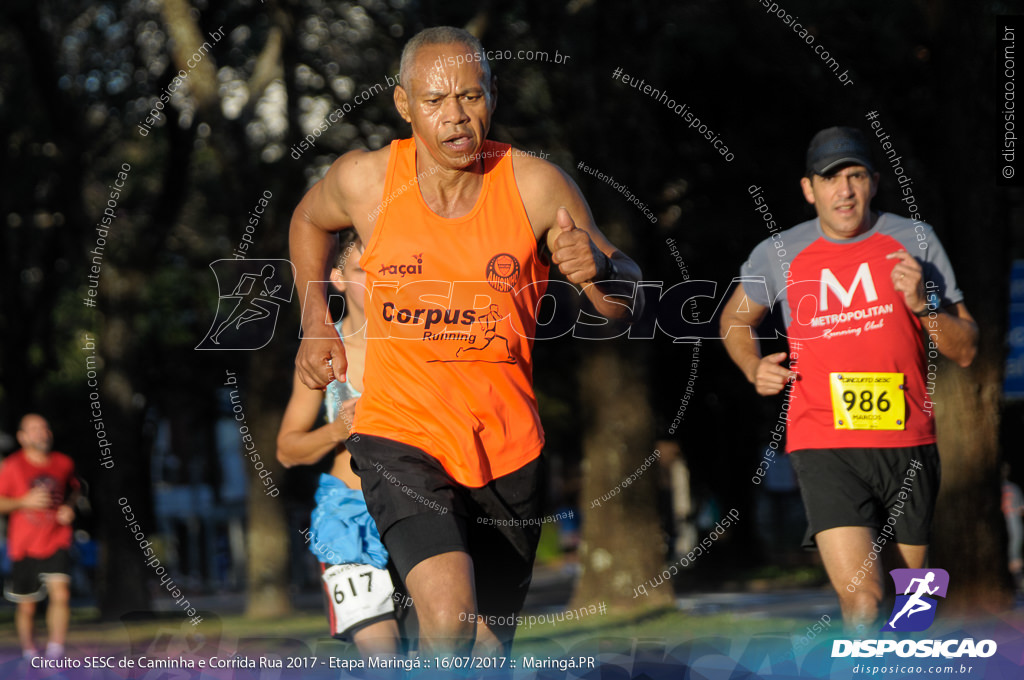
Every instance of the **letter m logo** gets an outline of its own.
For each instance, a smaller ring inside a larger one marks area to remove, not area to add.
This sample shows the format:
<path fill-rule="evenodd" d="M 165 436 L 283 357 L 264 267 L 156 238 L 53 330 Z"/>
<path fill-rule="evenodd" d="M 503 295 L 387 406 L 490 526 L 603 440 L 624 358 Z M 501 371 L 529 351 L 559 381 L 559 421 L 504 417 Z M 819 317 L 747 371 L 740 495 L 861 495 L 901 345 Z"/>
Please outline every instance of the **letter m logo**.
<path fill-rule="evenodd" d="M 820 282 L 819 311 L 828 311 L 828 290 L 832 291 L 840 301 L 842 308 L 846 308 L 850 306 L 855 292 L 859 284 L 863 285 L 866 302 L 875 302 L 878 298 L 869 267 L 867 262 L 862 262 L 858 268 L 856 274 L 849 290 L 845 289 L 828 267 L 822 269 Z"/>

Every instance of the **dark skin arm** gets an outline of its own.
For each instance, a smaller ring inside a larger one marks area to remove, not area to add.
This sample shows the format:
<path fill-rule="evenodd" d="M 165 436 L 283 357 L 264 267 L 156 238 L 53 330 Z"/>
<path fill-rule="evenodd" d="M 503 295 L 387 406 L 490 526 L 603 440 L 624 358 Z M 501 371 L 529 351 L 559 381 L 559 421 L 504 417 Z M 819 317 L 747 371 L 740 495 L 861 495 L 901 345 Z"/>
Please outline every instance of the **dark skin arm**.
<path fill-rule="evenodd" d="M 598 313 L 610 319 L 631 321 L 642 313 L 642 298 L 635 301 L 636 284 L 642 277 L 639 266 L 611 243 L 596 225 L 589 207 L 578 187 L 564 171 L 547 161 L 518 152 L 513 158 L 517 181 L 529 218 L 538 242 L 546 245 L 551 254 L 551 260 L 569 282 L 580 286 Z M 614 279 L 598 283 L 606 269 L 608 259 L 614 263 Z"/>
<path fill-rule="evenodd" d="M 325 177 L 309 190 L 293 213 L 289 233 L 290 257 L 296 271 L 296 284 L 303 310 L 302 321 L 303 339 L 296 357 L 296 373 L 303 384 L 312 389 L 322 389 L 334 378 L 345 382 L 347 371 L 345 349 L 329 317 L 327 305 L 327 261 L 336 232 L 350 228 L 356 229 L 363 243 L 369 243 L 372 235 L 373 220 L 370 216 L 382 193 L 388 152 L 386 148 L 373 152 L 355 151 L 347 153 L 332 164 Z"/>

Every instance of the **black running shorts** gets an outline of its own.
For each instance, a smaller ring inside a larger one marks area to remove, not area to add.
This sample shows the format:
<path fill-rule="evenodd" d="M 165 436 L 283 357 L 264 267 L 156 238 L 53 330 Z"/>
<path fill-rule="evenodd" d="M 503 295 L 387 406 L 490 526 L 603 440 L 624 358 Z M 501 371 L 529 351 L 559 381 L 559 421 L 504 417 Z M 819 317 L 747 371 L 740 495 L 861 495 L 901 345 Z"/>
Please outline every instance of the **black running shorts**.
<path fill-rule="evenodd" d="M 45 558 L 26 557 L 12 563 L 11 577 L 5 588 L 4 597 L 12 602 L 40 601 L 46 598 L 46 585 L 49 580 L 70 582 L 71 561 L 68 549 L 58 549 L 55 553 Z"/>
<path fill-rule="evenodd" d="M 936 445 L 899 448 L 859 448 L 807 449 L 791 452 L 791 461 L 797 476 L 808 519 L 808 529 L 803 546 L 814 547 L 814 534 L 829 529 L 847 526 L 861 526 L 873 528 L 890 541 L 909 545 L 928 545 L 930 528 L 940 481 L 940 462 Z"/>
<path fill-rule="evenodd" d="M 363 494 L 383 541 L 403 581 L 415 565 L 433 556 L 455 551 L 467 553 L 473 561 L 478 610 L 481 614 L 508 615 L 521 609 L 529 586 L 540 530 L 538 520 L 541 507 L 541 458 L 536 459 L 514 472 L 494 480 L 480 488 L 466 487 L 453 480 L 435 458 L 418 448 L 383 438 L 361 434 L 348 439 L 346 446 L 352 454 L 353 468 L 361 478 Z"/>

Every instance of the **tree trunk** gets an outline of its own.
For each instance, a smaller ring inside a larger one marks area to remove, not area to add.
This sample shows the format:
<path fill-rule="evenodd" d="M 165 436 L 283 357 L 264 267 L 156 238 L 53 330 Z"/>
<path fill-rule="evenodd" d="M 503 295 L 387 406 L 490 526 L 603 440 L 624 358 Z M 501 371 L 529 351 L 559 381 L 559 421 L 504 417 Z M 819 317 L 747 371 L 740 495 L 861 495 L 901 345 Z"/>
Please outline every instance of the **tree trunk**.
<path fill-rule="evenodd" d="M 124 497 L 148 538 L 153 527 L 149 478 L 149 451 L 142 438 L 142 402 L 136 398 L 134 383 L 140 372 L 135 360 L 130 321 L 135 310 L 134 298 L 140 287 L 136 278 L 119 270 L 112 262 L 103 271 L 103 295 L 100 305 L 103 314 L 100 332 L 95 342 L 99 361 L 100 384 L 97 391 L 102 408 L 102 416 L 114 464 L 111 469 L 97 471 L 96 490 L 91 500 L 97 514 L 101 543 L 106 548 L 98 569 L 98 597 L 102 618 L 112 620 L 132 611 L 147 611 L 151 605 L 148 587 L 154 576 L 150 567 L 145 566 L 144 550 L 129 532 L 119 499 Z M 95 442 L 86 442 L 82 448 L 95 446 Z"/>
<path fill-rule="evenodd" d="M 941 236 L 966 294 L 966 303 L 981 328 L 978 357 L 967 371 L 945 362 L 939 363 L 939 383 L 935 399 L 939 446 L 943 465 L 943 479 L 933 528 L 931 564 L 950 571 L 951 584 L 946 613 L 1002 609 L 1013 603 L 1007 573 L 1002 515 L 1000 510 L 999 439 L 1009 267 L 1009 220 L 1000 201 L 993 199 L 992 177 L 986 172 L 974 173 L 966 183 L 944 171 L 937 174 L 945 184 L 942 195 L 948 197 L 946 229 Z M 983 9 L 965 13 L 954 11 L 952 2 L 931 5 L 930 23 L 934 26 L 935 52 L 938 101 L 949 102 L 928 136 L 932 139 L 946 139 L 939 149 L 926 142 L 920 148 L 934 149 L 926 160 L 933 167 L 993 168 L 995 147 L 978 141 L 978 122 L 990 120 L 992 88 L 982 89 L 978 96 L 962 97 L 963 89 L 973 87 L 979 73 L 987 73 L 991 51 L 979 45 L 978 36 L 985 36 L 982 45 L 993 46 L 994 19 Z M 974 131 L 968 134 L 947 136 L 948 130 Z M 984 231 L 966 227 L 984 224 Z"/>
<path fill-rule="evenodd" d="M 997 356 L 989 355 L 979 358 L 978 364 L 968 371 L 960 371 L 944 362 L 940 390 L 935 399 L 940 451 L 942 458 L 942 485 L 935 517 L 931 564 L 949 570 L 951 586 L 946 608 L 947 613 L 1002 609 L 1012 605 L 1012 596 L 1006 586 L 1006 550 L 1000 505 L 999 451 L 998 440 L 1002 368 Z"/>
<path fill-rule="evenodd" d="M 284 477 L 284 470 L 276 458 L 276 438 L 283 408 L 279 398 L 283 391 L 286 398 L 289 390 L 281 388 L 290 384 L 292 364 L 283 357 L 268 357 L 265 349 L 261 354 L 251 353 L 250 369 L 251 389 L 243 393 L 246 423 L 250 427 L 263 469 L 270 473 L 261 478 L 252 454 L 245 456 L 249 490 L 247 502 L 248 523 L 247 542 L 247 593 L 246 616 L 271 620 L 291 613 L 288 575 L 289 539 L 286 516 L 280 485 Z M 268 349 L 276 346 L 273 342 Z"/>
<path fill-rule="evenodd" d="M 571 606 L 576 607 L 604 602 L 612 609 L 629 609 L 647 606 L 666 606 L 673 601 L 672 582 L 648 591 L 648 595 L 637 595 L 636 588 L 663 570 L 666 548 L 654 502 L 657 492 L 658 461 L 653 449 L 653 421 L 647 391 L 646 362 L 639 344 L 623 340 L 581 341 L 583 356 L 579 373 L 583 423 L 583 476 L 580 506 L 582 521 L 582 535 L 579 549 L 581 572 Z M 631 482 L 631 478 L 646 461 L 650 464 Z"/>

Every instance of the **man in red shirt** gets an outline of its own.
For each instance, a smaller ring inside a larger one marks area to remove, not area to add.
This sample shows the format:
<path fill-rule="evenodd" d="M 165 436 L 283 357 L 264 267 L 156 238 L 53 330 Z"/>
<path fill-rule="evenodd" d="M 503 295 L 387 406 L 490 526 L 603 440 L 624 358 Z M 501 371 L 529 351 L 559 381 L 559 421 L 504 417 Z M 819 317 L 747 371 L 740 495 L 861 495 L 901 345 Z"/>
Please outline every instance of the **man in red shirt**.
<path fill-rule="evenodd" d="M 62 657 L 69 619 L 71 524 L 75 515 L 71 504 L 78 487 L 73 461 L 66 455 L 52 450 L 52 434 L 45 418 L 34 413 L 22 417 L 17 436 L 21 449 L 5 459 L 0 470 L 0 512 L 11 515 L 9 522 L 8 549 L 13 563 L 12 578 L 5 588 L 5 598 L 17 604 L 16 627 L 24 657 L 30 658 L 38 655 L 33 639 L 33 626 L 36 603 L 49 595 L 47 622 L 49 638 L 45 653 L 48 658 Z"/>
<path fill-rule="evenodd" d="M 931 521 L 941 476 L 931 398 L 939 353 L 966 368 L 977 351 L 978 328 L 965 305 L 946 253 L 931 227 L 913 213 L 909 219 L 871 209 L 879 179 L 864 135 L 856 129 L 835 127 L 820 131 L 812 140 L 801 185 L 806 201 L 813 205 L 818 217 L 773 235 L 756 247 L 741 271 L 743 279 L 721 316 L 721 331 L 728 354 L 763 397 L 785 392 L 785 443 L 799 481 L 809 523 L 806 546 L 816 546 L 839 598 L 846 627 L 861 633 L 878 618 L 886 568 L 922 568 L 926 561 Z M 775 305 L 781 309 L 790 351 L 763 355 L 752 331 Z M 784 430 L 780 422 L 771 434 L 774 449 Z M 758 188 L 750 188 L 756 206 L 762 204 Z"/>

